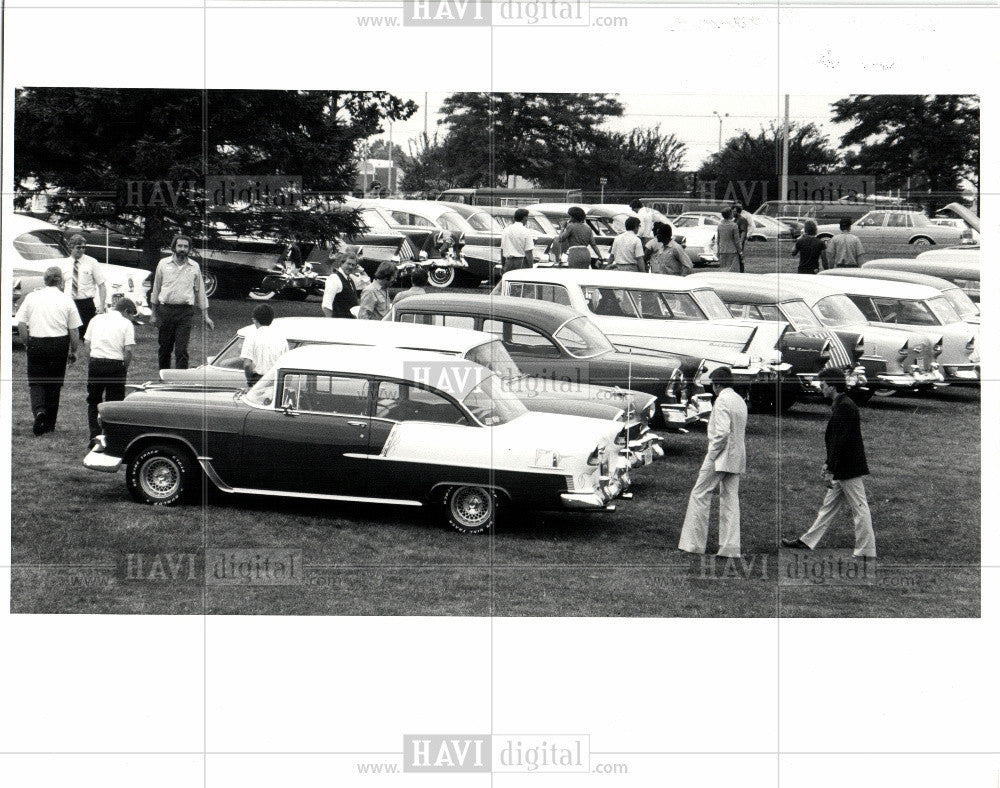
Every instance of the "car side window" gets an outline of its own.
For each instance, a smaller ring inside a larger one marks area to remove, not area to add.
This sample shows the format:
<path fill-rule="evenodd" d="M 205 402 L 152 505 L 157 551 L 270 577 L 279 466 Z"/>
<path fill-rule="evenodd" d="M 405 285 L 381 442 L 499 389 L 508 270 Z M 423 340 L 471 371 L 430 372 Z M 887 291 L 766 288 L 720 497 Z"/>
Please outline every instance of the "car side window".
<path fill-rule="evenodd" d="M 450 424 L 469 424 L 468 418 L 454 403 L 438 393 L 405 383 L 383 380 L 378 383 L 375 414 L 377 418 L 403 422 L 417 421 Z"/>
<path fill-rule="evenodd" d="M 888 215 L 887 227 L 907 227 L 911 226 L 910 218 L 908 214 L 902 213 L 892 213 Z"/>
<path fill-rule="evenodd" d="M 555 356 L 560 355 L 559 350 L 553 342 L 543 334 L 533 329 L 507 321 L 488 319 L 483 324 L 483 331 L 490 333 L 500 339 L 508 351 L 521 355 L 540 356 L 538 355 Z"/>
<path fill-rule="evenodd" d="M 785 320 L 777 306 L 771 305 L 756 305 L 757 315 L 751 315 L 751 316 L 762 320 L 775 322 Z"/>
<path fill-rule="evenodd" d="M 886 216 L 885 212 L 872 212 L 858 221 L 857 225 L 864 226 L 879 227 L 883 225 Z"/>
<path fill-rule="evenodd" d="M 471 330 L 475 329 L 476 318 L 471 316 L 459 315 L 445 315 L 443 324 L 448 327 L 458 328 Z"/>
<path fill-rule="evenodd" d="M 456 232 L 463 232 L 464 228 L 450 217 L 445 214 L 440 217 L 438 221 L 443 228 Z"/>
<path fill-rule="evenodd" d="M 734 318 L 741 318 L 745 317 L 746 305 L 735 303 L 728 303 L 727 307 L 729 311 Z"/>
<path fill-rule="evenodd" d="M 864 315 L 867 320 L 877 322 L 895 322 L 895 309 L 887 309 L 884 311 L 880 308 L 876 308 L 875 304 L 872 303 L 872 299 L 866 296 L 861 296 L 851 295 L 850 298 L 858 307 Z M 885 316 L 890 314 L 890 319 Z"/>
<path fill-rule="evenodd" d="M 587 302 L 589 310 L 594 314 L 604 316 L 611 316 L 635 318 L 639 316 L 624 289 L 588 287 L 584 289 L 584 296 Z"/>
<path fill-rule="evenodd" d="M 312 372 L 296 373 L 290 372 L 283 375 L 280 390 L 281 407 L 302 412 L 359 416 L 367 416 L 369 412 L 369 384 L 367 379 L 342 376 L 334 376 Z"/>

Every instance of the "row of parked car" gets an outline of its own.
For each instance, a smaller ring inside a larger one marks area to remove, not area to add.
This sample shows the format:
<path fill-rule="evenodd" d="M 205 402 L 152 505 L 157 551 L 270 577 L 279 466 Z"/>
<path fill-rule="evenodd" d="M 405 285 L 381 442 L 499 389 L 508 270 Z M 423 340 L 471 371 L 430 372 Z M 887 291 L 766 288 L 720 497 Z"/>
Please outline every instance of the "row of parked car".
<path fill-rule="evenodd" d="M 242 328 L 203 367 L 166 371 L 121 402 L 101 405 L 102 445 L 87 456 L 85 466 L 101 471 L 125 470 L 127 488 L 138 501 L 166 505 L 182 499 L 206 481 L 224 493 L 280 495 L 328 500 L 440 506 L 451 525 L 468 534 L 490 529 L 501 507 L 607 510 L 631 493 L 631 470 L 663 458 L 663 432 L 684 430 L 712 413 L 705 375 L 722 364 L 730 367 L 754 408 L 783 411 L 804 398 L 817 397 L 816 373 L 831 364 L 846 371 L 852 396 L 864 403 L 877 394 L 926 390 L 951 383 L 975 384 L 979 381 L 978 308 L 963 289 L 939 278 L 875 267 L 812 276 L 699 272 L 686 278 L 591 269 L 536 268 L 507 272 L 491 294 L 430 292 L 401 299 L 382 322 L 302 317 L 274 321 L 292 348 L 258 384 L 245 391 L 240 350 L 253 327 Z M 324 467 L 324 474 L 302 473 L 303 468 Z"/>

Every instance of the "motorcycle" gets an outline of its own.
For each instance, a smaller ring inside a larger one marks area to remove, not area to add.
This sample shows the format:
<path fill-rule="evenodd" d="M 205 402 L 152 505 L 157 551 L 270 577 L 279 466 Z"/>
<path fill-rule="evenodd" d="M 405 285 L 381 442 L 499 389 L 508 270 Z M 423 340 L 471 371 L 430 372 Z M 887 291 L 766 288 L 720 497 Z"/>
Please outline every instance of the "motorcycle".
<path fill-rule="evenodd" d="M 288 266 L 282 261 L 277 264 L 274 269 L 265 275 L 260 285 L 249 292 L 249 297 L 253 300 L 264 301 L 276 298 L 298 301 L 303 301 L 311 295 L 322 295 L 326 277 L 320 277 L 309 262 L 300 268 Z"/>

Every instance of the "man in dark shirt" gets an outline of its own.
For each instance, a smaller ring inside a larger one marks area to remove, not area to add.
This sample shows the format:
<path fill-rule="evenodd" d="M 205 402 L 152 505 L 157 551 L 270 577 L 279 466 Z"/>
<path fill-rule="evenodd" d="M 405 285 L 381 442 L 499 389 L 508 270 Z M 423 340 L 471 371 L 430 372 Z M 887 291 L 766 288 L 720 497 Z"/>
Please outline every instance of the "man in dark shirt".
<path fill-rule="evenodd" d="M 875 558 L 876 554 L 875 536 L 863 481 L 863 476 L 869 473 L 861 431 L 859 409 L 846 393 L 846 379 L 841 369 L 828 367 L 818 374 L 824 396 L 832 401 L 832 413 L 826 429 L 825 437 L 827 456 L 822 473 L 828 484 L 826 494 L 815 521 L 810 529 L 797 539 L 782 539 L 783 546 L 795 549 L 814 549 L 845 504 L 851 509 L 855 532 L 854 556 Z"/>
<path fill-rule="evenodd" d="M 799 256 L 798 274 L 817 274 L 822 260 L 823 268 L 827 268 L 826 242 L 816 237 L 818 229 L 815 221 L 809 219 L 804 222 L 803 235 L 797 239 L 793 248 L 793 253 Z"/>

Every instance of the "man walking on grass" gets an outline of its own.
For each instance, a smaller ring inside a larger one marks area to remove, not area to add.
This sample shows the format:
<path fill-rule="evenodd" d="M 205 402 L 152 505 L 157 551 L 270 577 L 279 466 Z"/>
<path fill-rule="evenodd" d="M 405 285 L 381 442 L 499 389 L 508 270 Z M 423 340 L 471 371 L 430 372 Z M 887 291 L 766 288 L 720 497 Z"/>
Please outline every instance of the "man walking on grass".
<path fill-rule="evenodd" d="M 824 396 L 832 402 L 832 413 L 826 429 L 826 460 L 821 474 L 827 482 L 826 494 L 813 526 L 798 539 L 788 538 L 782 539 L 782 546 L 794 549 L 814 549 L 846 503 L 852 513 L 855 535 L 854 557 L 876 557 L 875 537 L 863 479 L 869 473 L 861 431 L 859 408 L 846 393 L 846 379 L 841 369 L 828 367 L 820 371 L 818 375 Z"/>
<path fill-rule="evenodd" d="M 699 554 L 706 553 L 712 492 L 719 488 L 719 557 L 740 558 L 740 524 L 739 489 L 740 477 L 746 470 L 745 430 L 747 419 L 747 403 L 732 387 L 732 370 L 727 367 L 717 367 L 710 375 L 716 398 L 708 424 L 708 449 L 690 496 L 678 547 L 684 551 Z"/>

